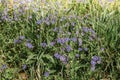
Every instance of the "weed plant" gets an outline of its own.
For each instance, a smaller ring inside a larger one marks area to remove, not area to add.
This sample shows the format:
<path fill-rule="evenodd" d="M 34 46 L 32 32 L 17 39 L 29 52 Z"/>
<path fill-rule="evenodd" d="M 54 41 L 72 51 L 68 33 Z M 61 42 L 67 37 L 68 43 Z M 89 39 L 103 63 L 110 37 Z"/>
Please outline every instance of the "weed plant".
<path fill-rule="evenodd" d="M 56 0 L 12 0 L 10 0 L 14 2 L 4 2 L 0 3 L 0 80 L 101 80 L 105 79 L 110 80 L 119 80 L 120 78 L 120 20 L 120 12 L 119 1 L 109 0 L 103 3 L 102 0 L 68 0 L 70 1 Z"/>

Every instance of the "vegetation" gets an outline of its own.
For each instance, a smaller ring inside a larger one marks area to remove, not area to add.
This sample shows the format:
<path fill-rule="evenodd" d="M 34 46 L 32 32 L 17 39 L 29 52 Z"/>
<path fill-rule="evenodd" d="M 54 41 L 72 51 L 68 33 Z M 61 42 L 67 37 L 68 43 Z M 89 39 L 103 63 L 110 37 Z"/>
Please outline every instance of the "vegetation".
<path fill-rule="evenodd" d="M 70 1 L 65 0 L 61 0 L 57 1 L 53 0 L 10 0 L 13 2 L 8 2 L 0 3 L 0 80 L 102 80 L 106 79 L 115 80 L 119 80 L 120 78 L 120 20 L 120 4 L 119 0 L 113 1 L 109 0 L 103 3 L 102 0 L 68 0 Z"/>

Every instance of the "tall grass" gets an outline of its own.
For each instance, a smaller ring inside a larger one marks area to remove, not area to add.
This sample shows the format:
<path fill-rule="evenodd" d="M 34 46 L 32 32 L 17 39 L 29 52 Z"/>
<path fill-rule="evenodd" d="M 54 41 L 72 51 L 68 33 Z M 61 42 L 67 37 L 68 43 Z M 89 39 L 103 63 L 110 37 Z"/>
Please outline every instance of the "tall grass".
<path fill-rule="evenodd" d="M 79 2 L 79 0 L 63 1 L 62 0 L 58 1 L 54 0 L 42 1 L 37 0 L 33 2 L 12 2 L 13 4 L 8 3 L 4 5 L 0 3 L 0 62 L 0 79 L 3 80 L 61 80 L 98 80 L 102 79 L 119 80 L 120 70 L 120 54 L 119 56 L 120 50 L 120 20 L 119 1 L 107 2 L 103 5 L 96 1 L 90 0 L 83 1 Z"/>

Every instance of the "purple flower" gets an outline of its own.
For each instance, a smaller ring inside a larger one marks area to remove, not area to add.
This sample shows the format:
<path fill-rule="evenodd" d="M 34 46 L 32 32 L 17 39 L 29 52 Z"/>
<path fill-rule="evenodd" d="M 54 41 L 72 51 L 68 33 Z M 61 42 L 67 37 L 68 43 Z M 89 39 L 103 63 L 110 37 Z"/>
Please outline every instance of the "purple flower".
<path fill-rule="evenodd" d="M 98 59 L 97 63 L 100 64 L 101 62 L 101 58 L 99 56 Z"/>
<path fill-rule="evenodd" d="M 60 55 L 61 56 L 59 53 L 55 53 L 54 56 L 55 58 L 60 59 Z"/>
<path fill-rule="evenodd" d="M 99 65 L 101 62 L 101 58 L 97 56 L 93 56 L 92 59 L 94 61 L 98 63 Z"/>
<path fill-rule="evenodd" d="M 55 42 L 51 42 L 50 45 L 53 46 L 55 45 Z"/>
<path fill-rule="evenodd" d="M 67 56 L 66 58 L 63 54 L 61 57 L 60 55 L 60 62 L 61 60 L 63 64 L 67 64 L 68 58 L 67 60 Z"/>
<path fill-rule="evenodd" d="M 56 21 L 53 19 L 51 21 L 52 24 L 55 24 Z"/>
<path fill-rule="evenodd" d="M 61 56 L 60 57 L 60 61 L 66 62 L 64 61 L 66 61 L 66 57 L 63 55 Z"/>
<path fill-rule="evenodd" d="M 46 77 L 50 76 L 49 75 L 49 72 L 45 72 L 44 75 Z"/>
<path fill-rule="evenodd" d="M 91 70 L 94 71 L 95 70 L 95 66 L 98 62 L 99 65 L 101 62 L 101 58 L 97 56 L 93 56 L 91 62 Z"/>
<path fill-rule="evenodd" d="M 41 20 L 37 20 L 39 21 L 35 22 L 39 25 L 41 24 Z"/>
<path fill-rule="evenodd" d="M 91 61 L 91 65 L 94 66 L 96 65 L 96 61 L 92 60 Z"/>
<path fill-rule="evenodd" d="M 7 68 L 7 65 L 5 64 L 3 64 L 1 68 L 3 70 Z"/>
<path fill-rule="evenodd" d="M 85 27 L 83 27 L 82 30 L 87 33 L 89 30 L 89 28 Z"/>
<path fill-rule="evenodd" d="M 64 38 L 58 38 L 57 41 L 57 43 L 64 44 L 65 42 Z"/>
<path fill-rule="evenodd" d="M 80 51 L 84 50 L 82 48 L 78 48 L 79 52 Z"/>
<path fill-rule="evenodd" d="M 22 68 L 24 71 L 27 67 L 27 65 L 25 64 L 24 65 L 23 63 Z"/>
<path fill-rule="evenodd" d="M 59 38 L 57 39 L 57 43 L 63 44 L 62 43 L 62 42 L 61 38 Z"/>
<path fill-rule="evenodd" d="M 70 52 L 72 49 L 69 45 L 66 47 L 67 52 Z"/>
<path fill-rule="evenodd" d="M 65 64 L 67 64 L 68 58 L 66 56 L 62 55 L 60 57 L 60 61 L 61 61 Z"/>
<path fill-rule="evenodd" d="M 61 50 L 64 51 L 65 51 L 65 50 L 64 46 Z"/>
<path fill-rule="evenodd" d="M 97 61 L 98 60 L 98 56 L 93 56 L 92 59 L 93 61 Z"/>
<path fill-rule="evenodd" d="M 80 58 L 78 57 L 81 55 L 77 54 L 75 56 L 76 58 Z"/>
<path fill-rule="evenodd" d="M 77 39 L 78 38 L 74 37 L 70 39 L 74 42 L 78 41 L 77 40 Z"/>
<path fill-rule="evenodd" d="M 19 39 L 22 40 L 26 37 L 23 36 L 20 36 Z"/>
<path fill-rule="evenodd" d="M 48 45 L 45 43 L 46 42 L 42 43 L 41 44 L 42 47 L 46 47 Z"/>
<path fill-rule="evenodd" d="M 76 31 L 76 35 L 80 34 L 79 33 L 79 31 Z"/>
<path fill-rule="evenodd" d="M 100 50 L 103 51 L 104 51 L 104 50 L 103 46 Z"/>
<path fill-rule="evenodd" d="M 95 66 L 91 66 L 91 71 L 94 71 L 95 70 Z"/>
<path fill-rule="evenodd" d="M 84 48 L 84 51 L 88 51 L 88 48 Z"/>
<path fill-rule="evenodd" d="M 26 42 L 26 47 L 30 48 L 28 49 L 33 49 L 35 47 L 30 43 Z"/>
<path fill-rule="evenodd" d="M 66 42 L 67 42 L 71 39 L 69 38 L 64 38 L 63 40 Z"/>
<path fill-rule="evenodd" d="M 14 40 L 14 44 L 17 44 L 22 42 L 22 40 L 16 39 Z"/>

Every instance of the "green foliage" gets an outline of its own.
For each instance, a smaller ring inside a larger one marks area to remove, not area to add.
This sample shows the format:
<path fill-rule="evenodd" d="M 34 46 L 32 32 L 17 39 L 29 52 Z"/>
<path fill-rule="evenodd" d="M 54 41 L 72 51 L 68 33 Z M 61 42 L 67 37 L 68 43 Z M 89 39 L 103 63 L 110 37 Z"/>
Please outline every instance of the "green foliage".
<path fill-rule="evenodd" d="M 116 80 L 120 79 L 119 75 L 120 75 L 120 37 L 120 13 L 117 7 L 111 11 L 107 8 L 105 8 L 98 4 L 91 1 L 86 3 L 82 2 L 78 3 L 74 2 L 72 4 L 68 4 L 68 9 L 61 9 L 62 3 L 57 3 L 56 1 L 57 9 L 50 6 L 46 8 L 42 6 L 37 8 L 34 3 L 28 7 L 24 4 L 20 4 L 20 6 L 16 8 L 11 11 L 9 11 L 8 7 L 2 7 L 0 4 L 0 62 L 0 76 L 1 80 L 6 80 L 23 79 L 20 77 L 20 73 L 24 73 L 28 75 L 28 80 L 85 80 L 91 80 L 93 79 L 98 80 L 107 78 L 108 79 Z M 93 60 L 93 56 L 98 56 L 102 59 L 100 64 L 95 64 L 91 62 Z M 3 63 L 7 64 L 7 68 L 3 68 Z M 95 70 L 92 71 L 91 67 L 95 67 Z M 51 4 L 49 2 L 44 5 Z M 46 75 L 45 72 L 49 72 Z"/>

